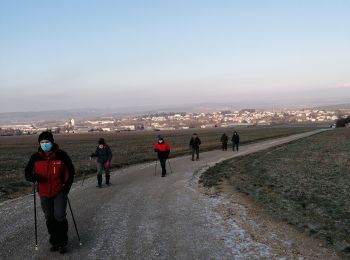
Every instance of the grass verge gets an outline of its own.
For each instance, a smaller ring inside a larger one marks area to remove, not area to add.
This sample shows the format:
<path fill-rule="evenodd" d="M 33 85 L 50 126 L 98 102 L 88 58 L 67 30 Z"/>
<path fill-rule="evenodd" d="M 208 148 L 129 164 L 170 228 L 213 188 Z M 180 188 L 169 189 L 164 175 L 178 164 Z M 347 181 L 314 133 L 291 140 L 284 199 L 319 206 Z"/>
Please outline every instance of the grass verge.
<path fill-rule="evenodd" d="M 200 181 L 205 187 L 220 186 L 221 181 L 226 178 L 235 190 L 245 194 L 258 204 L 266 209 L 273 218 L 281 220 L 293 225 L 300 230 L 318 238 L 324 239 L 346 258 L 350 258 L 350 204 L 349 200 L 350 194 L 350 128 L 345 128 L 326 132 L 261 152 L 225 161 L 219 164 L 202 174 Z"/>

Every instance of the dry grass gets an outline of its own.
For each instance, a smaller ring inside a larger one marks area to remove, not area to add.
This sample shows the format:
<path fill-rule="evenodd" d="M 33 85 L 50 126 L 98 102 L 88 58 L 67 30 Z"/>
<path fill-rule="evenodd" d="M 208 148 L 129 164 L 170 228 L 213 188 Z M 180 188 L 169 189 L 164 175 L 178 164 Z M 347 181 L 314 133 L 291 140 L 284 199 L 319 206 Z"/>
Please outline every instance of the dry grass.
<path fill-rule="evenodd" d="M 350 248 L 350 204 L 349 200 L 350 194 L 350 128 L 345 128 L 329 131 L 262 152 L 226 161 L 211 169 L 202 176 L 202 182 L 207 186 L 218 185 L 221 178 L 227 178 L 235 189 L 247 195 L 260 205 L 268 210 L 273 217 L 284 221 L 313 236 L 324 239 L 336 248 L 344 256 L 349 256 Z"/>

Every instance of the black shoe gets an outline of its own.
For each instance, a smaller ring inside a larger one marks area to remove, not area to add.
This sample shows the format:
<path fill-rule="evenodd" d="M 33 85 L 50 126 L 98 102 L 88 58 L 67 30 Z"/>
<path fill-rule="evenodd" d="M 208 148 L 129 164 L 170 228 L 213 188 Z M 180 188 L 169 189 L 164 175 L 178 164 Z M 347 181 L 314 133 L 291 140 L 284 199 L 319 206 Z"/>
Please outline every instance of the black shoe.
<path fill-rule="evenodd" d="M 60 254 L 64 254 L 68 251 L 67 250 L 65 246 L 63 247 L 59 247 L 59 249 L 58 249 Z"/>
<path fill-rule="evenodd" d="M 110 183 L 106 183 L 107 186 L 110 186 L 112 184 Z"/>
<path fill-rule="evenodd" d="M 162 174 L 161 177 L 165 177 L 165 174 Z"/>
<path fill-rule="evenodd" d="M 99 184 L 95 187 L 102 188 L 101 184 Z"/>
<path fill-rule="evenodd" d="M 59 250 L 59 247 L 57 246 L 52 246 L 50 249 L 51 252 L 54 252 Z"/>

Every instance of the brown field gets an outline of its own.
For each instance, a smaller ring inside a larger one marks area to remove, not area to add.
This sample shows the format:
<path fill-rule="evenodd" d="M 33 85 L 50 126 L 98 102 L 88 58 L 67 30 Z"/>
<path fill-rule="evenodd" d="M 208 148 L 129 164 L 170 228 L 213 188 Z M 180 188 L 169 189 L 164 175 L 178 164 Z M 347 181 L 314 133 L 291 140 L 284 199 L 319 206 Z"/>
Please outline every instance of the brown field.
<path fill-rule="evenodd" d="M 104 137 L 111 148 L 113 153 L 112 168 L 118 168 L 137 163 L 155 160 L 156 156 L 152 148 L 157 139 L 157 135 L 160 134 L 170 142 L 171 148 L 170 158 L 189 153 L 188 143 L 191 136 L 194 131 L 198 133 L 202 141 L 201 151 L 211 150 L 220 148 L 220 141 L 221 134 L 225 132 L 231 137 L 233 129 L 224 128 L 213 128 L 211 129 L 197 129 L 155 132 L 151 131 L 108 133 L 68 134 L 55 135 L 55 140 L 58 145 L 70 155 L 76 168 L 76 175 L 77 179 L 81 178 L 83 174 L 93 174 L 95 171 L 94 161 L 90 162 L 89 157 L 96 147 L 97 141 L 100 137 Z M 0 137 L 0 200 L 11 198 L 29 192 L 30 184 L 24 180 L 24 169 L 32 153 L 36 151 L 38 146 L 37 139 L 38 135 L 30 136 Z M 236 128 L 240 135 L 241 139 L 241 144 L 308 131 L 316 128 L 312 127 L 262 127 Z"/>
<path fill-rule="evenodd" d="M 345 259 L 350 259 L 350 160 L 350 128 L 341 128 L 329 131 L 261 152 L 225 161 L 210 169 L 202 175 L 200 180 L 206 187 L 217 186 L 220 191 L 220 183 L 223 178 L 228 179 L 233 189 L 246 195 L 258 205 L 263 208 L 274 218 L 288 223 L 311 236 L 323 239 L 336 249 Z"/>

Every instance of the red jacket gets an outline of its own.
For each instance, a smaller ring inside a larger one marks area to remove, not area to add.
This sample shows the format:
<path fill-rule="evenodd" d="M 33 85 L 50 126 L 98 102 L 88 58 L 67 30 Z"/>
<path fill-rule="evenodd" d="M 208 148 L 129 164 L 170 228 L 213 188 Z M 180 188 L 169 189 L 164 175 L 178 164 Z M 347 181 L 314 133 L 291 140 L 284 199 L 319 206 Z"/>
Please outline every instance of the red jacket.
<path fill-rule="evenodd" d="M 69 191 L 73 182 L 74 175 L 75 171 L 71 160 L 67 154 L 63 150 L 58 149 L 58 145 L 54 144 L 54 146 L 51 152 L 47 153 L 43 152 L 40 147 L 38 152 L 32 155 L 25 170 L 25 176 L 28 181 L 38 181 L 38 192 L 40 196 L 45 197 L 52 198 L 59 194 L 62 191 L 67 194 Z"/>
<path fill-rule="evenodd" d="M 168 142 L 166 141 L 162 142 L 164 143 L 156 143 L 154 146 L 154 151 L 158 153 L 158 157 L 161 158 L 168 158 L 170 151 L 170 146 Z"/>

